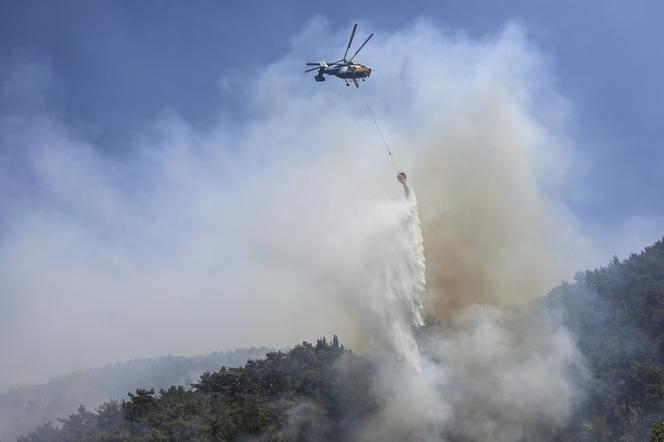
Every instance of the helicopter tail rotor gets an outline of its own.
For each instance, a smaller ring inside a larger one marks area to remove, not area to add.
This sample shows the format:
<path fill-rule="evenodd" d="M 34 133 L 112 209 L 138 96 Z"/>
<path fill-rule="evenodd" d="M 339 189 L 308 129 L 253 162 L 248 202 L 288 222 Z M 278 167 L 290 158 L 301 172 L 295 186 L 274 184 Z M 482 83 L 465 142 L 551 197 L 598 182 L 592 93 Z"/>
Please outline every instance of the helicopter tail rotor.
<path fill-rule="evenodd" d="M 318 69 L 322 71 L 322 70 L 327 68 L 329 67 L 328 63 L 324 61 L 321 61 L 317 63 L 309 62 L 311 63 L 306 63 L 307 66 L 317 66 L 315 67 L 304 71 L 307 73 Z"/>
<path fill-rule="evenodd" d="M 324 69 L 329 67 L 328 63 L 324 61 L 320 61 L 318 62 L 311 62 L 305 63 L 305 65 L 310 66 L 316 66 L 316 67 L 305 71 L 305 72 L 309 72 L 318 69 Z"/>

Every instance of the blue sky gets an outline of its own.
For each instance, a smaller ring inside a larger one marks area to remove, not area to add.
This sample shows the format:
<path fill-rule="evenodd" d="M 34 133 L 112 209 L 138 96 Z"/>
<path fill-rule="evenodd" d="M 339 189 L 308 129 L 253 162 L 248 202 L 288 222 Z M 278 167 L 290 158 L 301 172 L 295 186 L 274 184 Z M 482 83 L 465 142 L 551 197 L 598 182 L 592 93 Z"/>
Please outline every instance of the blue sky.
<path fill-rule="evenodd" d="M 202 1 L 194 2 L 154 1 L 133 2 L 29 1 L 4 1 L 0 6 L 0 62 L 5 67 L 25 58 L 47 64 L 57 86 L 49 90 L 48 102 L 71 123 L 84 129 L 108 150 L 121 150 L 140 128 L 165 108 L 174 109 L 194 125 L 205 127 L 223 107 L 237 110 L 239 104 L 219 90 L 218 80 L 227 73 L 255 69 L 282 56 L 289 48 L 289 40 L 312 17 L 320 14 L 329 20 L 331 29 L 347 28 L 356 19 L 366 20 L 378 34 L 402 27 L 419 17 L 427 17 L 445 28 L 477 37 L 497 32 L 509 20 L 517 20 L 525 26 L 531 38 L 550 56 L 563 93 L 573 103 L 576 138 L 588 160 L 587 182 L 589 198 L 569 199 L 578 215 L 588 222 L 615 226 L 629 216 L 664 217 L 664 202 L 660 196 L 664 181 L 660 172 L 664 162 L 661 125 L 664 90 L 661 85 L 664 58 L 660 56 L 664 33 L 659 19 L 664 13 L 664 5 L 656 1 L 555 1 L 414 1 L 389 3 L 362 1 L 350 3 L 291 1 Z M 0 105 L 5 109 L 17 105 L 5 94 Z M 294 66 L 293 75 L 300 75 L 299 66 Z"/>
<path fill-rule="evenodd" d="M 655 2 L 442 2 L 413 1 L 388 5 L 383 2 L 174 2 L 166 1 L 32 2 L 0 2 L 0 351 L 12 355 L 0 364 L 6 385 L 44 380 L 48 375 L 132 357 L 198 353 L 247 345 L 285 345 L 334 332 L 347 339 L 364 319 L 348 311 L 350 289 L 367 284 L 346 256 L 364 256 L 370 235 L 391 221 L 378 215 L 401 194 L 361 102 L 336 78 L 319 85 L 304 70 L 304 62 L 341 56 L 353 22 L 360 22 L 359 37 L 376 34 L 359 59 L 376 68 L 364 90 L 396 155 L 407 167 L 417 192 L 424 233 L 430 299 L 444 293 L 452 306 L 471 301 L 503 305 L 540 295 L 579 268 L 604 264 L 614 252 L 624 256 L 661 237 L 664 231 L 661 125 L 664 32 L 658 20 L 664 8 Z M 472 281 L 455 280 L 460 275 L 472 275 Z M 50 362 L 36 365 L 35 354 Z"/>

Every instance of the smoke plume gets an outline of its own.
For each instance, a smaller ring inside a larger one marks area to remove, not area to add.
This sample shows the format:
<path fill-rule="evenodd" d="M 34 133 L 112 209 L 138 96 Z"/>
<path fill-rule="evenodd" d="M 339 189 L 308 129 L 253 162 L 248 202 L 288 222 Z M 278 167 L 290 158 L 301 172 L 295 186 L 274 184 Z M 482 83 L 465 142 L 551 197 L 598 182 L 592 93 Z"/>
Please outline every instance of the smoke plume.
<path fill-rule="evenodd" d="M 0 161 L 6 182 L 21 183 L 16 197 L 4 196 L 6 234 L 0 245 L 0 292 L 5 293 L 0 318 L 1 387 L 40 380 L 47 376 L 114 360 L 171 353 L 194 354 L 222 348 L 258 345 L 281 347 L 306 339 L 336 333 L 355 350 L 373 354 L 382 365 L 373 390 L 381 406 L 372 420 L 357 427 L 360 440 L 500 440 L 539 439 L 534 431 L 562 425 L 573 409 L 584 369 L 571 337 L 553 317 L 535 310 L 532 301 L 585 262 L 588 249 L 564 203 L 563 193 L 574 154 L 564 128 L 570 105 L 558 93 L 550 64 L 517 25 L 478 40 L 445 31 L 423 20 L 394 33 L 377 32 L 361 61 L 374 68 L 370 82 L 361 84 L 401 167 L 406 170 L 419 199 L 405 198 L 356 91 L 332 79 L 320 84 L 298 74 L 302 61 L 338 50 L 347 30 L 331 35 L 324 19 L 313 19 L 293 41 L 291 53 L 256 73 L 220 81 L 221 91 L 245 103 L 246 121 L 240 124 L 222 110 L 215 126 L 202 131 L 168 110 L 123 153 L 108 154 L 63 121 L 49 107 L 0 115 L 0 145 L 13 161 Z M 440 323 L 422 332 L 423 315 Z"/>

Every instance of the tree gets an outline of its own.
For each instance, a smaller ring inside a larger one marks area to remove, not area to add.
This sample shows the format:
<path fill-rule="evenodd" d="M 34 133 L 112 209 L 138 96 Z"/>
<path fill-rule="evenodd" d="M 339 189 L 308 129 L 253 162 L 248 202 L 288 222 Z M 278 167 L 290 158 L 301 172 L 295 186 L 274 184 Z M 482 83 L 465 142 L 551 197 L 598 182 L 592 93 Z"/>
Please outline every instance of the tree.
<path fill-rule="evenodd" d="M 650 442 L 664 442 L 664 421 L 661 422 L 656 424 L 652 427 L 650 435 Z"/>

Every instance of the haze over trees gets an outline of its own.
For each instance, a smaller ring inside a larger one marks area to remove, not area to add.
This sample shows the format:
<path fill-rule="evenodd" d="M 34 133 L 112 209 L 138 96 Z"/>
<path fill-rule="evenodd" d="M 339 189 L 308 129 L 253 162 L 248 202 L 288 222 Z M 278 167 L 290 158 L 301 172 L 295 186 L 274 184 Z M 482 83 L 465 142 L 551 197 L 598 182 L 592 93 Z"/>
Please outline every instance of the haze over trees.
<path fill-rule="evenodd" d="M 370 356 L 357 355 L 343 347 L 335 335 L 329 343 L 324 337 L 313 344 L 305 342 L 285 352 L 268 352 L 265 358 L 248 361 L 245 366 L 206 372 L 192 385 L 172 386 L 158 390 L 138 389 L 121 401 L 109 401 L 93 412 L 81 407 L 78 412 L 62 420 L 60 428 L 50 423 L 43 424 L 19 440 L 23 442 L 83 440 L 129 441 L 152 440 L 233 440 L 258 437 L 262 440 L 340 440 L 352 434 L 354 430 L 370 421 L 378 406 L 372 391 L 376 366 Z M 637 255 L 633 254 L 625 261 L 615 258 L 604 268 L 577 273 L 574 283 L 565 282 L 544 297 L 538 306 L 556 313 L 576 337 L 588 371 L 589 386 L 574 416 L 568 424 L 552 433 L 542 433 L 540 440 L 664 440 L 664 255 L 664 240 L 660 240 Z"/>
<path fill-rule="evenodd" d="M 215 370 L 222 365 L 232 367 L 244 365 L 247 360 L 262 357 L 271 349 L 262 347 L 212 353 L 190 357 L 170 356 L 151 359 L 138 359 L 108 365 L 52 378 L 46 384 L 16 387 L 0 393 L 0 442 L 9 441 L 47 421 L 57 422 L 58 418 L 74 413 L 81 404 L 92 410 L 111 399 L 119 400 L 127 396 L 127 392 L 140 388 L 165 388 L 171 385 L 187 385 L 193 382 L 206 370 Z"/>
<path fill-rule="evenodd" d="M 546 303 L 560 308 L 567 326 L 578 339 L 578 345 L 592 374 L 592 379 L 582 413 L 578 414 L 572 430 L 588 436 L 590 440 L 640 440 L 645 438 L 653 424 L 664 419 L 664 240 L 659 240 L 639 254 L 632 254 L 627 260 L 621 261 L 616 257 L 606 266 L 592 271 L 578 272 L 572 284 L 564 283 L 549 294 Z"/>

